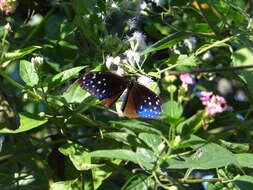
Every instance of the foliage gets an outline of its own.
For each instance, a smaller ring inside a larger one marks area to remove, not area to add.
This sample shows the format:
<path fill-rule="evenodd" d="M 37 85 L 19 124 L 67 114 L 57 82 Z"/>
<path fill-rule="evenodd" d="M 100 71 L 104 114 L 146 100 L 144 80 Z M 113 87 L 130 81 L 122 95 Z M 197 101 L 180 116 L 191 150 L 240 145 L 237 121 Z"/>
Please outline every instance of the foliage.
<path fill-rule="evenodd" d="M 0 82 L 1 86 L 0 93 L 0 175 L 0 189 L 49 189 L 53 190 L 64 189 L 116 189 L 128 190 L 169 189 L 207 189 L 211 190 L 226 189 L 253 189 L 253 155 L 251 147 L 252 137 L 252 113 L 253 75 L 251 70 L 253 54 L 253 3 L 248 0 L 209 0 L 205 1 L 149 0 L 102 0 L 30 1 L 2 0 L 0 4 L 2 15 L 0 30 L 1 43 Z M 92 71 L 110 71 L 125 76 L 142 77 L 140 82 L 144 81 L 144 77 L 150 81 L 146 84 L 164 100 L 162 117 L 156 120 L 139 118 L 124 118 L 119 108 L 122 100 L 116 103 L 115 108 L 105 108 L 78 85 L 77 81 L 85 72 Z"/>

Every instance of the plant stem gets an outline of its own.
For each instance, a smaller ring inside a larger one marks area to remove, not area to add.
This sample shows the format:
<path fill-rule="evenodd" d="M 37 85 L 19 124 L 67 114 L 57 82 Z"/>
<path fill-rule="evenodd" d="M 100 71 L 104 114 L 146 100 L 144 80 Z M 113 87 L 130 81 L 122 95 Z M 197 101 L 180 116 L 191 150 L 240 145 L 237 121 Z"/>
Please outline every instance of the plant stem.
<path fill-rule="evenodd" d="M 186 73 L 194 74 L 205 73 L 210 73 L 214 72 L 212 73 L 220 72 L 233 71 L 245 69 L 253 68 L 253 65 L 246 65 L 244 66 L 229 67 L 213 68 L 207 68 L 199 69 L 184 71 L 168 71 L 166 72 L 170 75 L 180 75 Z"/>

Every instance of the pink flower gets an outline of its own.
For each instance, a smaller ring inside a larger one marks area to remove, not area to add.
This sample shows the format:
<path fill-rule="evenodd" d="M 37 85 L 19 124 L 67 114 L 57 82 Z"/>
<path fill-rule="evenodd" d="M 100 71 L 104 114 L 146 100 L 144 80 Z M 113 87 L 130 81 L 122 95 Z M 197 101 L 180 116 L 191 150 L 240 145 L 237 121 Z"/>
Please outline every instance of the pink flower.
<path fill-rule="evenodd" d="M 211 92 L 205 91 L 201 91 L 199 95 L 201 101 L 203 105 L 207 105 L 211 98 L 211 96 L 214 94 Z"/>
<path fill-rule="evenodd" d="M 6 13 L 6 14 L 11 13 L 13 13 L 15 10 L 17 6 L 18 2 L 15 0 L 0 0 L 0 10 Z"/>
<path fill-rule="evenodd" d="M 210 115 L 215 115 L 217 113 L 221 113 L 227 110 L 233 110 L 233 108 L 227 104 L 227 103 L 224 97 L 217 95 L 215 95 L 211 92 L 206 91 L 202 91 L 201 93 L 200 91 L 200 95 L 199 97 L 202 103 L 202 104 L 206 106 L 207 113 Z"/>
<path fill-rule="evenodd" d="M 184 83 L 182 84 L 189 85 L 193 84 L 193 80 L 190 74 L 189 73 L 185 73 L 180 75 L 180 80 Z"/>

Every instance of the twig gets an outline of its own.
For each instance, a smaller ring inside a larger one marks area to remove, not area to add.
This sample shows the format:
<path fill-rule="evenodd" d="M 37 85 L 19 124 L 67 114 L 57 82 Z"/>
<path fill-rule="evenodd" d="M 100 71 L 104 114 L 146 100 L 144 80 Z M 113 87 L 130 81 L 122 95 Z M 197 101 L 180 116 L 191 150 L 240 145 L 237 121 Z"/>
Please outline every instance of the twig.
<path fill-rule="evenodd" d="M 220 72 L 233 71 L 245 69 L 253 68 L 253 65 L 246 65 L 244 66 L 229 67 L 213 68 L 207 68 L 199 69 L 184 71 L 167 71 L 167 74 L 172 75 L 178 75 L 186 73 L 192 74 L 207 73 L 215 73 Z"/>
<path fill-rule="evenodd" d="M 213 182 L 224 181 L 228 181 L 228 179 L 222 178 L 212 178 L 210 179 L 179 179 L 180 182 L 185 183 L 194 183 L 209 182 Z"/>

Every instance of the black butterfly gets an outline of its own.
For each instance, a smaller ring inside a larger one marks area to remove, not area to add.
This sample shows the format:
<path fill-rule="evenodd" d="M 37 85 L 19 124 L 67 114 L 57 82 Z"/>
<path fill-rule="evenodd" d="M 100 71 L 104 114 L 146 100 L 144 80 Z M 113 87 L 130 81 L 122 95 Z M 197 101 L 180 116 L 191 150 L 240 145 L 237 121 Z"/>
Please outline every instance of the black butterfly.
<path fill-rule="evenodd" d="M 82 88 L 86 90 L 93 96 L 99 99 L 104 106 L 110 106 L 121 96 L 123 92 L 127 89 L 126 97 L 123 99 L 122 110 L 124 115 L 128 117 L 134 117 L 155 118 L 159 118 L 161 111 L 161 105 L 162 103 L 160 98 L 153 92 L 144 86 L 139 84 L 135 82 L 124 78 L 115 74 L 108 72 L 90 72 L 82 77 L 78 82 Z"/>

